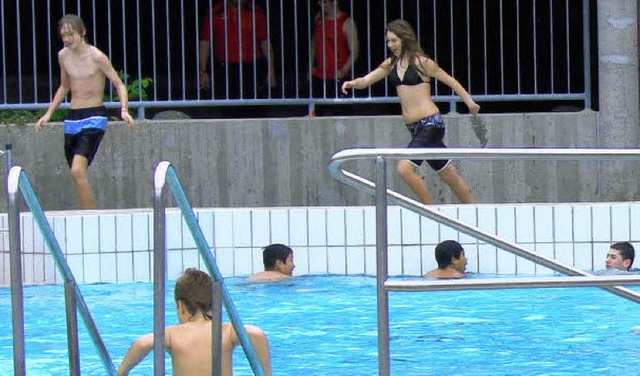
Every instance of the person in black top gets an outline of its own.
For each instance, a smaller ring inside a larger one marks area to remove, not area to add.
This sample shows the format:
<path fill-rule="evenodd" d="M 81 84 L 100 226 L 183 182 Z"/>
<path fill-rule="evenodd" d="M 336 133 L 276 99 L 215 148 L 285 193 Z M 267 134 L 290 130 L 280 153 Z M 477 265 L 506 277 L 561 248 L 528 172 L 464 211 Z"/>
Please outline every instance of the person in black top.
<path fill-rule="evenodd" d="M 365 76 L 342 84 L 342 91 L 346 93 L 348 89 L 363 89 L 388 76 L 390 84 L 396 87 L 402 110 L 403 119 L 412 136 L 408 148 L 445 148 L 443 141 L 445 132 L 444 121 L 431 97 L 431 78 L 434 77 L 452 88 L 462 99 L 474 116 L 479 112 L 480 106 L 475 103 L 467 91 L 452 77 L 443 70 L 423 52 L 417 41 L 416 36 L 410 24 L 403 20 L 394 20 L 387 25 L 387 45 L 393 55 L 387 59 L 377 68 Z M 459 175 L 450 160 L 429 160 L 427 162 L 451 189 L 461 203 L 473 203 L 474 199 L 469 187 Z M 432 198 L 426 185 L 422 179 L 416 172 L 416 167 L 421 165 L 422 160 L 400 160 L 397 167 L 399 174 L 421 201 L 426 204 L 432 203 Z"/>

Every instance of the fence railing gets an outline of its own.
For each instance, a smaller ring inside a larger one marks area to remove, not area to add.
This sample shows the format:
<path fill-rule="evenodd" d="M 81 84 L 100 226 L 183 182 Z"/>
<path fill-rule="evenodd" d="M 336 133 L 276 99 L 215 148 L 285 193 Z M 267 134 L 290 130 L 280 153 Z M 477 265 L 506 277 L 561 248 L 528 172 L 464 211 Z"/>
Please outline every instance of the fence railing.
<path fill-rule="evenodd" d="M 458 79 L 479 102 L 543 101 L 578 101 L 585 108 L 591 108 L 590 0 L 464 0 L 339 0 L 324 12 L 316 0 L 241 0 L 245 7 L 240 18 L 230 2 L 215 0 L 126 1 L 122 0 L 84 1 L 43 0 L 37 1 L 0 1 L 0 70 L 0 110 L 46 109 L 59 84 L 57 53 L 63 46 L 58 34 L 57 21 L 66 13 L 78 13 L 85 21 L 88 41 L 107 54 L 129 88 L 130 104 L 143 117 L 145 108 L 189 107 L 235 105 L 293 105 L 379 103 L 396 101 L 394 90 L 385 80 L 365 90 L 343 95 L 339 92 L 339 81 L 374 70 L 387 56 L 385 25 L 393 19 L 404 18 L 412 24 L 423 48 L 446 71 Z M 448 86 L 436 82 L 432 89 L 436 102 L 449 102 L 452 109 L 458 99 Z M 105 104 L 108 108 L 118 106 L 113 89 L 107 89 Z M 330 51 L 347 51 L 348 60 Z"/>

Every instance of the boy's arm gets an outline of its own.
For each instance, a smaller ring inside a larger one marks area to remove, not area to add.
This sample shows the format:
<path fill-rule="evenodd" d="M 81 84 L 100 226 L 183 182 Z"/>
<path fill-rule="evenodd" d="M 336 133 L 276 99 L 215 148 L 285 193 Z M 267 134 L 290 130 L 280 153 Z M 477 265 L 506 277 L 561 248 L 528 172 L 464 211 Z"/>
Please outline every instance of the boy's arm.
<path fill-rule="evenodd" d="M 120 78 L 107 57 L 103 52 L 99 52 L 96 60 L 98 65 L 107 78 L 110 80 L 116 91 L 121 104 L 121 108 L 120 113 L 121 117 L 125 122 L 129 128 L 133 128 L 134 124 L 134 120 L 129 113 L 127 88 L 126 87 Z"/>
<path fill-rule="evenodd" d="M 129 371 L 137 365 L 153 348 L 154 337 L 153 332 L 136 339 L 127 352 L 121 364 L 118 368 L 117 372 L 119 376 L 128 375 Z"/>
<path fill-rule="evenodd" d="M 249 325 L 243 325 L 255 350 L 263 370 L 265 376 L 271 376 L 272 374 L 270 350 L 268 340 L 263 330 L 255 326 Z M 231 328 L 231 350 L 240 344 L 237 334 L 233 328 Z"/>
<path fill-rule="evenodd" d="M 60 85 L 53 98 L 48 109 L 44 115 L 37 121 L 36 126 L 36 131 L 40 132 L 45 123 L 48 122 L 51 116 L 56 109 L 60 104 L 66 97 L 70 89 L 69 77 L 66 71 L 63 66 L 63 62 L 62 51 L 58 53 L 58 58 L 60 69 Z"/>

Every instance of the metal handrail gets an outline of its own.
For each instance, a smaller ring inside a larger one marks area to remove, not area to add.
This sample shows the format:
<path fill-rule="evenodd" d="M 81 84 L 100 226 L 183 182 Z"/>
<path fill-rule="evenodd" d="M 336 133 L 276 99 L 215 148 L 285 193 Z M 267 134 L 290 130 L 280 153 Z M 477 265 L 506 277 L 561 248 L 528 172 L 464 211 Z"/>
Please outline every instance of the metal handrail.
<path fill-rule="evenodd" d="M 349 160 L 379 158 L 386 159 L 472 159 L 491 160 L 511 159 L 572 160 L 590 159 L 599 160 L 640 160 L 640 150 L 636 149 L 518 149 L 511 148 L 497 149 L 469 149 L 459 148 L 437 149 L 394 149 L 390 148 L 372 149 L 352 149 L 344 150 L 334 154 L 328 167 L 332 176 L 342 182 L 370 194 L 374 193 L 377 185 L 368 180 L 342 169 L 340 165 Z M 578 275 L 587 276 L 591 274 L 570 266 L 563 264 L 513 243 L 502 239 L 477 227 L 468 225 L 461 221 L 443 214 L 429 206 L 416 201 L 391 190 L 386 190 L 388 198 L 400 206 L 411 210 L 468 235 L 558 272 L 569 275 Z M 621 287 L 602 286 L 602 288 L 615 294 L 636 302 L 640 302 L 640 293 Z M 381 179 L 386 180 L 386 174 L 382 176 L 377 175 L 378 185 Z"/>
<path fill-rule="evenodd" d="M 608 160 L 640 160 L 640 150 L 598 149 L 464 149 L 460 148 L 440 149 L 390 149 L 350 149 L 337 152 L 331 159 L 328 170 L 335 179 L 343 183 L 375 196 L 376 210 L 377 254 L 378 349 L 379 375 L 390 375 L 389 325 L 388 310 L 388 288 L 394 287 L 393 283 L 388 282 L 387 235 L 387 199 L 398 205 L 511 253 L 543 265 L 553 270 L 573 276 L 593 276 L 583 271 L 566 265 L 526 249 L 514 243 L 503 240 L 494 235 L 442 214 L 428 206 L 388 189 L 386 182 L 386 159 L 406 160 L 423 159 L 477 159 L 490 160 L 505 159 L 578 160 L 585 159 Z M 340 167 L 345 161 L 376 158 L 376 184 Z M 603 289 L 630 300 L 640 303 L 640 293 L 618 286 L 611 286 L 603 284 L 598 285 Z M 459 281 L 449 282 L 453 285 Z"/>
<path fill-rule="evenodd" d="M 76 308 L 78 310 L 92 339 L 108 375 L 118 375 L 78 286 L 52 230 L 37 199 L 27 176 L 20 166 L 15 166 L 10 169 L 7 180 L 9 234 L 10 238 L 10 259 L 11 281 L 14 370 L 15 375 L 26 375 L 24 343 L 24 310 L 21 256 L 20 227 L 20 214 L 18 204 L 18 192 L 21 192 L 43 236 L 45 242 L 64 281 L 70 370 L 73 375 L 80 374 Z"/>
<path fill-rule="evenodd" d="M 387 280 L 384 285 L 386 291 L 401 291 L 405 292 L 428 291 L 476 290 L 495 289 L 551 288 L 580 287 L 628 285 L 640 285 L 640 275 L 616 275 L 612 276 L 564 276 L 540 277 L 496 278 L 448 279 L 437 280 L 429 279 L 405 281 L 401 280 Z"/>
<path fill-rule="evenodd" d="M 214 282 L 219 282 L 223 303 L 253 371 L 254 375 L 263 376 L 264 372 L 238 313 L 204 236 L 174 168 L 168 161 L 161 161 L 156 167 L 154 175 L 154 371 L 155 375 L 164 375 L 164 337 L 165 321 L 164 317 L 165 299 L 166 254 L 165 208 L 166 209 L 164 192 L 167 183 L 172 194 L 193 237 L 200 254 Z M 217 324 L 212 321 L 212 330 L 220 330 L 219 314 Z M 214 357 L 214 366 L 221 358 L 218 352 L 218 358 Z M 218 333 L 213 333 L 214 338 L 220 338 Z M 213 354 L 216 354 L 216 350 L 212 349 Z M 219 343 L 219 340 L 211 343 Z"/>

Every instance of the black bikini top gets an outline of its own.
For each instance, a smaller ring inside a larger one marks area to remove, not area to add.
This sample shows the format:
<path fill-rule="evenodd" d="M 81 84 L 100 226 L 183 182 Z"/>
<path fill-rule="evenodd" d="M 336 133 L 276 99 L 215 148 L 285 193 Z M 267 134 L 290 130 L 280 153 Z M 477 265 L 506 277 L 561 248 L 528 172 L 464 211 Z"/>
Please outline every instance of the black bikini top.
<path fill-rule="evenodd" d="M 412 86 L 420 84 L 425 82 L 419 74 L 418 75 L 417 69 L 414 64 L 410 64 L 406 70 L 401 81 L 397 72 L 397 62 L 394 67 L 391 71 L 389 75 L 389 83 L 395 87 L 399 85 L 405 85 Z"/>

